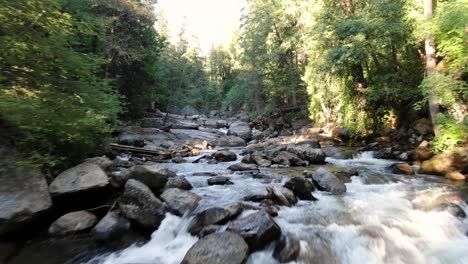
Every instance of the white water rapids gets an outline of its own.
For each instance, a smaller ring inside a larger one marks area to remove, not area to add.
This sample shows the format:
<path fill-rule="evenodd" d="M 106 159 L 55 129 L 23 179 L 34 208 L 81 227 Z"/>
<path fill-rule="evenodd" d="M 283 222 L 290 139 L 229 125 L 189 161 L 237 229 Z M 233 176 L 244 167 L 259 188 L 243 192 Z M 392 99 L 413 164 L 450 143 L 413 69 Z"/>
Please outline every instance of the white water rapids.
<path fill-rule="evenodd" d="M 454 192 L 452 186 L 443 181 L 424 176 L 404 176 L 391 174 L 387 168 L 393 161 L 373 159 L 370 153 L 365 154 L 350 160 L 327 159 L 328 162 L 340 167 L 353 168 L 359 171 L 359 176 L 353 176 L 350 183 L 346 183 L 347 191 L 342 197 L 315 190 L 314 195 L 319 201 L 301 201 L 293 207 L 281 207 L 275 221 L 281 226 L 282 232 L 293 232 L 301 241 L 301 253 L 296 263 L 317 263 L 321 264 L 338 263 L 361 264 L 365 263 L 412 264 L 468 264 L 468 238 L 465 234 L 468 228 L 468 219 L 460 220 L 447 211 L 423 210 L 424 205 L 436 201 L 438 197 L 450 195 Z M 196 187 L 191 191 L 204 198 L 198 210 L 213 206 L 219 206 L 241 200 L 244 196 L 265 192 L 265 187 L 272 183 L 280 185 L 287 178 L 272 169 L 267 172 L 271 177 L 256 178 L 243 174 L 232 174 L 225 169 L 231 162 L 214 165 L 185 163 L 186 164 L 170 164 L 170 169 L 175 170 L 179 176 L 185 176 Z M 179 264 L 188 250 L 199 239 L 186 232 L 191 218 L 181 218 L 168 213 L 158 230 L 153 233 L 150 241 L 143 245 L 134 245 L 122 251 L 97 257 L 90 263 L 117 264 L 139 263 L 144 264 Z M 216 186 L 207 186 L 206 182 L 207 176 L 191 176 L 195 172 L 213 172 L 231 177 L 234 185 Z M 278 263 L 272 258 L 273 244 L 265 249 L 252 254 L 248 260 L 249 264 Z M 464 202 L 457 202 L 467 214 L 468 208 Z"/>

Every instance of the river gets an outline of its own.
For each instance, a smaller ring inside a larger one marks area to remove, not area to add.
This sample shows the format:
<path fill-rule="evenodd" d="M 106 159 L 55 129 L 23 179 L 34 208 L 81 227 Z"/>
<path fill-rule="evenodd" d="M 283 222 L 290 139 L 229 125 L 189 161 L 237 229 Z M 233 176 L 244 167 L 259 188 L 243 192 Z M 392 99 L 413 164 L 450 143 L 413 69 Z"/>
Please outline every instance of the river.
<path fill-rule="evenodd" d="M 284 232 L 294 233 L 300 240 L 301 249 L 299 259 L 294 263 L 341 263 L 356 264 L 371 263 L 380 264 L 384 263 L 393 264 L 405 263 L 410 264 L 437 264 L 441 263 L 468 264 L 468 220 L 458 218 L 445 210 L 426 210 L 443 198 L 452 197 L 464 212 L 468 214 L 468 207 L 462 199 L 456 199 L 462 193 L 467 194 L 466 185 L 456 185 L 441 178 L 427 175 L 407 176 L 392 174 L 388 168 L 394 161 L 373 158 L 371 152 L 365 152 L 351 159 L 343 160 L 327 158 L 327 162 L 337 167 L 356 169 L 360 176 L 354 176 L 346 183 L 347 191 L 344 195 L 338 196 L 315 190 L 314 195 L 319 201 L 301 201 L 293 207 L 281 207 L 278 216 L 274 218 Z M 185 176 L 195 188 L 191 191 L 204 198 L 196 211 L 200 211 L 209 207 L 224 205 L 241 200 L 247 195 L 263 193 L 269 184 L 282 185 L 289 175 L 298 174 L 298 169 L 274 169 L 262 170 L 260 174 L 254 175 L 247 173 L 233 173 L 226 169 L 232 162 L 209 165 L 204 163 L 168 164 L 169 168 L 176 172 L 178 176 Z M 158 230 L 153 233 L 150 241 L 143 245 L 134 245 L 122 251 L 97 256 L 88 263 L 94 264 L 179 264 L 188 250 L 199 239 L 186 232 L 192 217 L 178 217 L 168 213 Z M 250 255 L 247 264 L 278 263 L 272 258 L 273 244 L 266 248 Z M 209 176 L 199 176 L 205 173 L 213 173 L 230 177 L 234 185 L 222 185 L 208 186 L 206 182 Z M 248 209 L 243 215 L 251 213 Z"/>

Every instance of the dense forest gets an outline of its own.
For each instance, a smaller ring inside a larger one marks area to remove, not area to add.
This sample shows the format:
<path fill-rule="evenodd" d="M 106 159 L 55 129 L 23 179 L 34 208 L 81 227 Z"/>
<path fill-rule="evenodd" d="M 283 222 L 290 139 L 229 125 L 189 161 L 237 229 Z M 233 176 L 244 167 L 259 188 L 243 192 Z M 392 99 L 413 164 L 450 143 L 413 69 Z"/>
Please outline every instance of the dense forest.
<path fill-rule="evenodd" d="M 407 125 L 421 117 L 428 117 L 436 124 L 433 145 L 438 151 L 459 146 L 466 141 L 467 121 L 467 26 L 468 0 L 250 0 L 243 16 L 240 28 L 230 45 L 213 47 L 208 55 L 189 42 L 187 33 L 182 29 L 177 44 L 170 44 L 165 27 L 155 28 L 156 14 L 158 6 L 155 0 L 25 0 L 11 1 L 1 0 L 0 7 L 0 118 L 3 136 L 1 142 L 10 158 L 15 155 L 10 152 L 12 148 L 21 156 L 34 163 L 52 168 L 78 160 L 96 151 L 114 131 L 127 122 L 142 117 L 153 106 L 163 111 L 177 112 L 188 104 L 204 113 L 215 110 L 233 114 L 244 110 L 253 119 L 274 112 L 285 113 L 289 109 L 297 110 L 286 115 L 290 119 L 308 116 L 316 126 L 332 122 L 349 128 L 353 137 L 378 136 L 386 126 L 396 127 Z"/>

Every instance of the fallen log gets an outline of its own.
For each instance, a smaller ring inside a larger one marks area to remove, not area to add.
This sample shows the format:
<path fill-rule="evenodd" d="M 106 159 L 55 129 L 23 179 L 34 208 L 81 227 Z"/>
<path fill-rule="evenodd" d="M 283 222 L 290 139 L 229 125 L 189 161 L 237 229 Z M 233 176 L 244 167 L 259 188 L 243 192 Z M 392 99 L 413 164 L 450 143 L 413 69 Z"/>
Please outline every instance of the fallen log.
<path fill-rule="evenodd" d="M 124 145 L 112 143 L 110 145 L 111 149 L 119 151 L 126 151 L 128 152 L 142 154 L 154 156 L 158 156 L 163 159 L 168 159 L 172 158 L 172 153 L 164 150 L 151 150 L 143 148 Z"/>

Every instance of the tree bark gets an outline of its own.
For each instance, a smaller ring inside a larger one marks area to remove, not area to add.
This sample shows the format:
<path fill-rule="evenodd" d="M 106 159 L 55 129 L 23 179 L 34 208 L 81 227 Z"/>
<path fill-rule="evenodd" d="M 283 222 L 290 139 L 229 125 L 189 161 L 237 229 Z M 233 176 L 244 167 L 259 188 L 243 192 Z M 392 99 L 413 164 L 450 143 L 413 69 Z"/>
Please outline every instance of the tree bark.
<path fill-rule="evenodd" d="M 435 69 L 436 71 L 436 49 L 435 45 L 434 40 L 431 34 L 427 34 L 425 41 L 426 65 L 426 74 L 428 78 L 436 74 Z M 435 95 L 433 87 L 430 87 L 428 100 L 429 102 L 429 107 L 430 115 L 434 129 L 434 133 L 437 137 L 440 133 L 436 126 L 435 122 L 437 115 L 439 112 L 439 105 L 438 100 Z M 433 16 L 433 0 L 424 0 L 424 13 L 427 19 L 431 19 Z"/>

